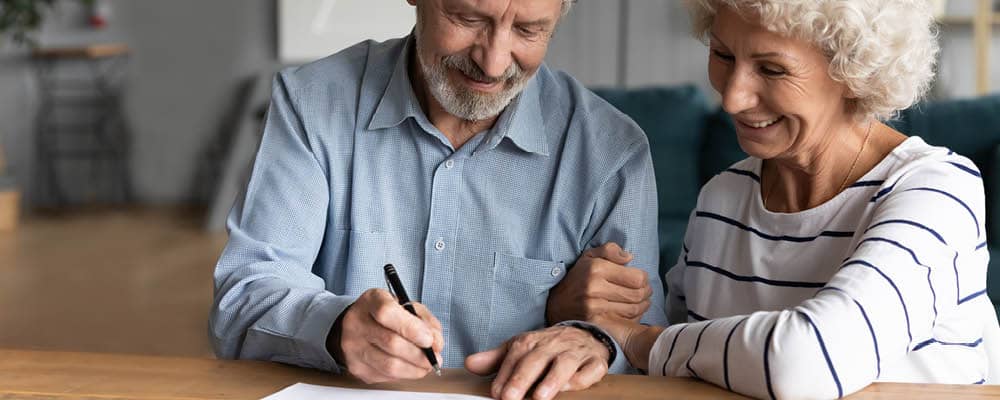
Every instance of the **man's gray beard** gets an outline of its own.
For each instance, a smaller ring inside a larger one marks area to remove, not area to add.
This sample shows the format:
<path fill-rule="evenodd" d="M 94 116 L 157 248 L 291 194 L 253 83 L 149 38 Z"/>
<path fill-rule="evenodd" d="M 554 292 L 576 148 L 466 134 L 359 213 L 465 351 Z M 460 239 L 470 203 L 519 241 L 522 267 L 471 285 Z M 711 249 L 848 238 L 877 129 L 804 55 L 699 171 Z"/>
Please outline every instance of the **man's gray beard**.
<path fill-rule="evenodd" d="M 454 84 L 450 81 L 447 74 L 448 68 L 453 68 L 471 77 L 485 81 L 493 81 L 484 75 L 471 59 L 464 55 L 454 55 L 446 57 L 440 62 L 429 64 L 420 56 L 419 45 L 416 57 L 419 63 L 431 94 L 444 109 L 448 113 L 467 121 L 479 121 L 488 119 L 499 115 L 524 88 L 531 76 L 525 74 L 518 64 L 514 62 L 497 81 L 502 82 L 503 88 L 500 92 L 492 94 L 480 93 L 472 89 Z"/>

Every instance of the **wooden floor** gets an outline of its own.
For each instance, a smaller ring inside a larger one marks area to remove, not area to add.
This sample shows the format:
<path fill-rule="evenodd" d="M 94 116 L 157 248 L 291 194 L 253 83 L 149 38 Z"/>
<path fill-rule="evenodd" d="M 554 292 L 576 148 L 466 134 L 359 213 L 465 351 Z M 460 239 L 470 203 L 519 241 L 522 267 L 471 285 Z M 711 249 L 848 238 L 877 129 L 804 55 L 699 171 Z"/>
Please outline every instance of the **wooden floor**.
<path fill-rule="evenodd" d="M 38 349 L 190 356 L 212 356 L 207 336 L 207 316 L 212 297 L 212 270 L 226 239 L 225 234 L 207 235 L 200 230 L 200 221 L 187 212 L 175 210 L 88 212 L 82 214 L 25 218 L 16 232 L 0 233 L 0 349 Z"/>

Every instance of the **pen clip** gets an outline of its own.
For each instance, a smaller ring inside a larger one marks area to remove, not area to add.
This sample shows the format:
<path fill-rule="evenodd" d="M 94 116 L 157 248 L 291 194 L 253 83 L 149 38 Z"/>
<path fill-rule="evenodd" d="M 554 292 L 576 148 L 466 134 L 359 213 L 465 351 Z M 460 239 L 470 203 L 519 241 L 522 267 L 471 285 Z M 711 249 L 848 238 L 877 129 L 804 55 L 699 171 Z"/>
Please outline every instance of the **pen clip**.
<path fill-rule="evenodd" d="M 398 297 L 394 291 L 391 284 L 390 283 L 387 276 L 384 276 L 385 281 L 387 289 L 391 295 L 395 298 L 399 298 Z"/>

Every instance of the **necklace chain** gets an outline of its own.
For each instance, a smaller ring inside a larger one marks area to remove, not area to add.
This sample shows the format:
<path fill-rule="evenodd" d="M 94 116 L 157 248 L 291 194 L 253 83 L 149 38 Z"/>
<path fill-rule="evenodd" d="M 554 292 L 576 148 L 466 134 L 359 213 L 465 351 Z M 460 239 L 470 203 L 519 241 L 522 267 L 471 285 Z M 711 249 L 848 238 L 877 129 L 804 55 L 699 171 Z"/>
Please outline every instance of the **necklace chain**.
<path fill-rule="evenodd" d="M 850 178 L 853 174 L 859 160 L 869 140 L 872 130 L 873 122 L 869 120 L 869 124 L 863 142 L 848 171 L 836 193 L 842 192 L 846 187 Z M 771 194 L 779 183 L 776 179 L 775 182 L 767 191 L 763 199 L 763 206 L 767 209 L 766 205 Z"/>

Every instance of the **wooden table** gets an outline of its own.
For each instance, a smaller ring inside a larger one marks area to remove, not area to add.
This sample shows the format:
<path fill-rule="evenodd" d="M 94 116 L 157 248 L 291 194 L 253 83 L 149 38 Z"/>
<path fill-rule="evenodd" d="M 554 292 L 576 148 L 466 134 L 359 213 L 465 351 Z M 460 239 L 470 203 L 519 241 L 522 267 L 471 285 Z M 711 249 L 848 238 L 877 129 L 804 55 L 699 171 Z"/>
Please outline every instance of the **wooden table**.
<path fill-rule="evenodd" d="M 152 400 L 239 399 L 259 399 L 297 382 L 357 388 L 443 392 L 488 395 L 489 380 L 458 370 L 447 370 L 444 376 L 402 383 L 366 386 L 350 378 L 273 363 L 249 361 L 224 361 L 207 359 L 88 353 L 0 350 L 0 400 L 15 399 L 95 399 L 106 400 L 129 399 Z M 740 397 L 706 383 L 690 379 L 611 375 L 587 391 L 561 394 L 557 399 L 719 399 Z M 1000 386 L 897 384 L 877 383 L 854 395 L 851 399 L 959 399 L 1000 398 Z"/>

